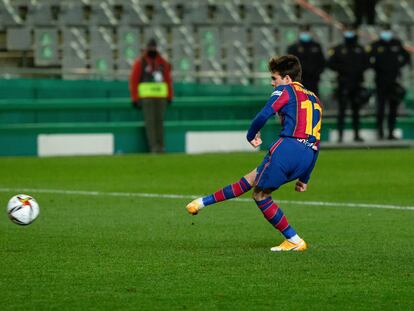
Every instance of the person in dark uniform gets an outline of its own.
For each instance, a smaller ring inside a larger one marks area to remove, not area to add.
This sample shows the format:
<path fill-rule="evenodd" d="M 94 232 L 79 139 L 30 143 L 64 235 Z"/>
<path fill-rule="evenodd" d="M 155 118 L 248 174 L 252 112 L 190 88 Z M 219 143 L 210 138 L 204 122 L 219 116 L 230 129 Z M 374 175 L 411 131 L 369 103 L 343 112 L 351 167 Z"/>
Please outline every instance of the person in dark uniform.
<path fill-rule="evenodd" d="M 344 38 L 344 42 L 329 51 L 328 67 L 338 73 L 337 79 L 338 85 L 336 92 L 336 96 L 338 101 L 338 135 L 339 133 L 338 141 L 342 143 L 346 108 L 350 102 L 352 113 L 352 121 L 354 133 L 354 141 L 361 142 L 362 140 L 359 135 L 359 111 L 362 104 L 363 104 L 361 95 L 363 90 L 362 85 L 364 72 L 369 66 L 369 58 L 367 53 L 364 49 L 358 42 L 358 37 L 355 28 L 349 27 L 343 31 Z"/>
<path fill-rule="evenodd" d="M 298 57 L 302 65 L 302 81 L 305 86 L 311 90 L 316 94 L 319 95 L 319 91 L 318 86 L 321 74 L 325 68 L 326 62 L 321 46 L 318 42 L 314 40 L 313 36 L 310 30 L 310 25 L 305 25 L 301 27 L 298 40 L 299 41 L 288 47 L 287 53 Z"/>
<path fill-rule="evenodd" d="M 375 11 L 376 4 L 380 1 L 377 0 L 354 0 L 354 7 L 355 23 L 355 27 L 359 27 L 362 23 L 365 16 L 366 18 L 368 26 L 369 25 L 374 25 L 375 23 L 376 12 Z"/>
<path fill-rule="evenodd" d="M 378 138 L 383 140 L 384 136 L 383 124 L 385 112 L 385 107 L 388 103 L 389 110 L 388 119 L 388 139 L 395 139 L 394 132 L 396 121 L 398 107 L 405 94 L 405 91 L 399 82 L 402 67 L 406 65 L 410 64 L 410 55 L 404 48 L 401 41 L 395 35 L 392 31 L 390 25 L 385 25 L 380 33 L 379 40 L 373 42 L 369 48 L 370 52 L 370 62 L 376 74 L 377 104 L 377 122 Z"/>

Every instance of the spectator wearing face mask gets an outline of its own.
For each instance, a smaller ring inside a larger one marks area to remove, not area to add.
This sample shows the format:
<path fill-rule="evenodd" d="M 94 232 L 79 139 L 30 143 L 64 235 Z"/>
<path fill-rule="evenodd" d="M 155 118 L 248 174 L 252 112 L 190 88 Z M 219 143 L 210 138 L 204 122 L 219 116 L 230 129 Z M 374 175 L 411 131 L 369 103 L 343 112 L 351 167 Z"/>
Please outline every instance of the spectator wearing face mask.
<path fill-rule="evenodd" d="M 358 42 L 358 37 L 355 28 L 349 25 L 343 32 L 344 42 L 329 50 L 328 67 L 337 73 L 337 83 L 336 96 L 338 103 L 338 117 L 337 121 L 338 133 L 338 142 L 342 142 L 343 137 L 346 109 L 349 105 L 352 111 L 352 123 L 354 134 L 354 141 L 361 142 L 362 140 L 359 134 L 359 111 L 362 104 L 362 95 L 363 89 L 362 87 L 364 71 L 369 67 L 369 60 L 368 55 L 362 46 Z"/>
<path fill-rule="evenodd" d="M 133 106 L 140 109 L 142 108 L 145 124 L 146 133 L 149 149 L 153 153 L 164 153 L 164 137 L 163 128 L 164 114 L 166 109 L 166 105 L 171 103 L 173 95 L 171 72 L 171 66 L 160 54 L 157 49 L 157 42 L 152 38 L 148 43 L 145 52 L 137 59 L 133 65 L 129 81 L 130 94 Z"/>
<path fill-rule="evenodd" d="M 378 139 L 384 139 L 384 130 L 383 126 L 385 111 L 385 107 L 388 106 L 389 113 L 388 116 L 388 134 L 387 138 L 391 140 L 396 139 L 394 133 L 398 107 L 400 103 L 404 98 L 405 92 L 399 81 L 402 68 L 410 63 L 410 55 L 404 48 L 400 39 L 398 39 L 391 29 L 390 25 L 385 25 L 380 32 L 378 40 L 372 43 L 369 48 L 370 62 L 376 74 L 375 78 L 377 95 L 377 123 Z"/>
<path fill-rule="evenodd" d="M 316 94 L 319 95 L 319 91 L 318 86 L 320 80 L 320 76 L 323 71 L 325 67 L 326 62 L 321 46 L 314 38 L 309 25 L 303 25 L 300 30 L 298 41 L 292 45 L 287 48 L 287 53 L 298 57 L 302 65 L 302 83 Z"/>

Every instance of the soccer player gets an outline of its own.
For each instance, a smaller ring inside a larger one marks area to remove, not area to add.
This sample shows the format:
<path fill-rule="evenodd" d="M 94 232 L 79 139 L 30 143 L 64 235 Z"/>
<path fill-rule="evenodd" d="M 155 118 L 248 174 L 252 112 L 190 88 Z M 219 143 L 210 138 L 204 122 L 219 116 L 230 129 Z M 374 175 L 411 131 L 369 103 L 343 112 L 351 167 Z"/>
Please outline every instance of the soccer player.
<path fill-rule="evenodd" d="M 299 192 L 306 192 L 309 179 L 318 157 L 322 114 L 322 105 L 314 93 L 308 90 L 300 83 L 301 77 L 301 65 L 299 59 L 291 54 L 277 58 L 271 58 L 269 62 L 269 69 L 274 90 L 263 109 L 256 115 L 247 133 L 247 140 L 255 148 L 261 145 L 260 130 L 265 124 L 269 118 L 277 113 L 281 119 L 282 129 L 276 141 L 270 146 L 269 150 L 262 163 L 255 169 L 236 182 L 223 188 L 212 194 L 195 200 L 189 203 L 186 208 L 190 214 L 195 215 L 206 206 L 239 196 L 253 188 L 253 199 L 267 220 L 284 235 L 285 241 L 278 246 L 272 247 L 270 251 L 302 251 L 307 249 L 307 244 L 290 225 L 282 210 L 272 199 L 272 192 L 284 184 L 296 179 L 295 190 Z"/>

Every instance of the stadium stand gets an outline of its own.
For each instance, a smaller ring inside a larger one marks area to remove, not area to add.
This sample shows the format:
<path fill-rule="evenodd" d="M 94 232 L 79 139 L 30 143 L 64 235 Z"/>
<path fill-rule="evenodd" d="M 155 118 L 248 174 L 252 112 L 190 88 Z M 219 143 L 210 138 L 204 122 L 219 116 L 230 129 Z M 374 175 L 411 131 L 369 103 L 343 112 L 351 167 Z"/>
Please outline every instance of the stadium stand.
<path fill-rule="evenodd" d="M 25 1 L 21 0 L 0 0 L 0 86 L 0 117 L 2 121 L 2 138 L 10 125 L 17 129 L 20 123 L 27 129 L 29 125 L 52 132 L 54 126 L 68 125 L 67 131 L 81 131 L 77 126 L 91 122 L 92 129 L 98 124 L 112 128 L 125 126 L 142 127 L 140 112 L 131 112 L 126 81 L 132 63 L 150 37 L 156 37 L 161 51 L 173 64 L 176 99 L 167 113 L 167 126 L 183 129 L 197 121 L 211 123 L 218 119 L 222 122 L 218 128 L 229 130 L 237 123 L 246 124 L 267 98 L 269 85 L 267 67 L 268 56 L 283 54 L 289 44 L 296 40 L 300 23 L 310 23 L 315 35 L 325 50 L 342 40 L 337 22 L 348 23 L 354 19 L 350 1 L 342 0 L 329 1 L 323 0 L 307 1 L 307 8 L 298 1 L 282 0 L 277 2 L 268 0 L 185 1 L 181 0 L 160 1 L 138 0 Z M 378 23 L 391 22 L 395 30 L 411 51 L 414 38 L 414 0 L 397 1 L 385 0 L 376 5 Z M 403 82 L 407 88 L 411 87 L 401 108 L 403 127 L 409 128 L 413 112 L 413 93 L 414 71 L 413 67 L 405 69 Z M 336 114 L 332 93 L 334 86 L 334 74 L 328 70 L 323 73 L 321 84 L 321 98 L 326 103 L 327 117 Z M 373 128 L 373 115 L 375 103 L 371 101 L 364 107 L 363 114 L 366 128 Z M 364 44 L 371 42 L 379 27 L 363 25 L 361 39 Z M 373 88 L 373 73 L 367 73 L 366 87 Z M 135 145 L 135 149 L 119 148 L 125 151 L 143 151 Z M 413 138 L 412 128 L 408 134 L 404 133 L 404 137 Z M 170 142 L 169 151 L 178 151 Z M 333 124 L 326 128 L 334 128 L 334 121 L 327 120 Z M 244 110 L 234 109 L 242 104 Z M 322 138 L 329 139 L 327 132 Z"/>
<path fill-rule="evenodd" d="M 27 36 L 45 29 L 52 32 L 50 41 L 57 45 L 58 52 L 64 52 L 67 46 L 72 46 L 81 54 L 85 54 L 86 61 L 76 62 L 68 67 L 62 56 L 55 65 L 55 59 L 51 62 L 64 72 L 77 68 L 81 75 L 87 78 L 94 77 L 96 68 L 95 52 L 99 44 L 105 59 L 111 49 L 113 61 L 107 63 L 110 78 L 114 79 L 125 78 L 127 73 L 116 71 L 124 56 L 121 50 L 122 36 L 117 35 L 122 29 L 129 28 L 138 32 L 137 42 L 144 42 L 151 36 L 155 36 L 161 43 L 161 51 L 172 59 L 181 47 L 175 42 L 177 33 L 185 29 L 185 36 L 188 36 L 194 51 L 191 63 L 200 64 L 194 67 L 193 75 L 200 78 L 208 71 L 213 69 L 224 77 L 230 75 L 226 69 L 228 60 L 223 55 L 228 47 L 237 49 L 238 39 L 246 51 L 242 51 L 249 78 L 264 71 L 254 71 L 259 68 L 253 65 L 256 59 L 263 51 L 257 51 L 253 43 L 272 40 L 273 36 L 260 37 L 261 29 L 265 28 L 277 33 L 275 46 L 266 46 L 264 51 L 270 55 L 283 53 L 287 45 L 296 40 L 299 23 L 310 23 L 313 30 L 325 49 L 338 42 L 341 37 L 334 25 L 328 23 L 320 16 L 302 7 L 295 1 L 250 1 L 244 0 L 210 1 L 185 1 L 181 0 L 165 1 L 112 0 L 98 1 L 91 0 L 73 1 L 45 1 L 0 0 L 0 29 L 8 41 L 20 39 L 20 45 L 8 45 L 2 48 L 3 60 L 8 51 L 35 52 L 34 49 L 41 46 L 39 40 L 47 40 L 40 36 Z M 395 2 L 390 0 L 380 2 L 377 7 L 378 22 L 394 22 L 394 29 L 406 43 L 412 42 L 414 7 L 412 0 Z M 352 22 L 353 16 L 350 1 L 340 0 L 332 1 L 308 1 L 318 8 L 323 9 L 336 20 L 343 23 Z M 369 34 L 361 38 L 371 38 L 376 31 L 375 27 L 364 27 L 363 32 Z M 46 64 L 28 60 L 29 64 L 35 63 L 35 68 Z M 29 53 L 19 53 L 19 57 L 34 57 Z M 214 61 L 207 62 L 205 57 L 215 57 Z M 9 65 L 13 67 L 13 59 L 8 59 Z M 229 28 L 233 28 L 233 34 L 229 33 Z M 21 31 L 20 36 L 14 31 Z M 176 67 L 178 74 L 181 68 Z M 73 35 L 67 35 L 68 30 Z"/>

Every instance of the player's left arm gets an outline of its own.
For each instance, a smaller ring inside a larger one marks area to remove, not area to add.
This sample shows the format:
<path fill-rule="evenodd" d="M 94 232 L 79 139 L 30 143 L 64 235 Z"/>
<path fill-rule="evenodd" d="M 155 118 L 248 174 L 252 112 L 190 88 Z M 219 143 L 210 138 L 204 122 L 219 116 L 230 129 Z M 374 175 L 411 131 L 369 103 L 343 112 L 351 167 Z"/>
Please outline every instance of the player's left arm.
<path fill-rule="evenodd" d="M 302 182 L 299 180 L 298 179 L 295 185 L 295 191 L 300 192 L 305 192 L 307 189 L 307 184 Z"/>
<path fill-rule="evenodd" d="M 299 178 L 295 185 L 295 190 L 299 192 L 303 192 L 307 190 L 307 185 L 310 179 L 311 174 L 314 168 L 319 154 L 319 149 L 314 156 L 314 158 L 310 166 L 306 172 L 301 176 Z"/>

